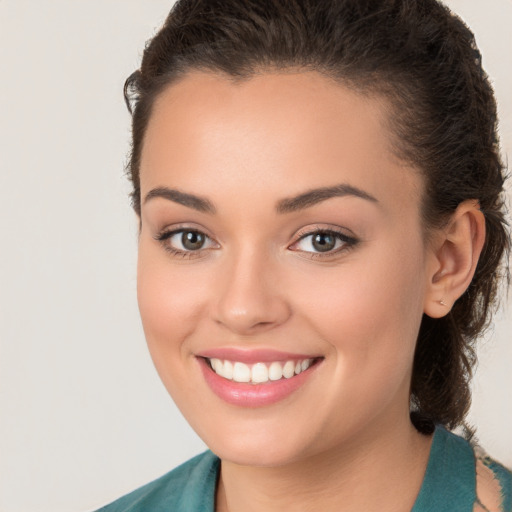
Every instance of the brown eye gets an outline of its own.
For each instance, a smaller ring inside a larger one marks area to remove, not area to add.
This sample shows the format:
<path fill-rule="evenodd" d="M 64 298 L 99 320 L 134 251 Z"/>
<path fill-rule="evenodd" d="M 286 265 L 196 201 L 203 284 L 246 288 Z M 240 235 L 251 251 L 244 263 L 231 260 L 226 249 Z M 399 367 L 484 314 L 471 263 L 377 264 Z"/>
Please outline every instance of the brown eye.
<path fill-rule="evenodd" d="M 162 245 L 166 250 L 173 254 L 180 255 L 191 255 L 195 253 L 198 255 L 204 250 L 219 248 L 218 244 L 203 232 L 192 229 L 178 229 L 175 230 L 164 232 L 155 237 Z"/>
<path fill-rule="evenodd" d="M 347 235 L 343 233 L 332 230 L 324 230 L 318 229 L 309 233 L 302 235 L 299 240 L 292 245 L 290 249 L 299 252 L 326 256 L 333 255 L 355 246 L 359 241 L 355 238 Z"/>
<path fill-rule="evenodd" d="M 314 249 L 319 252 L 325 252 L 330 251 L 335 248 L 336 244 L 336 238 L 333 234 L 325 232 L 320 232 L 312 236 L 311 242 Z"/>
<path fill-rule="evenodd" d="M 204 234 L 194 231 L 183 231 L 181 237 L 181 243 L 184 249 L 192 251 L 201 249 L 205 245 L 206 238 Z"/>

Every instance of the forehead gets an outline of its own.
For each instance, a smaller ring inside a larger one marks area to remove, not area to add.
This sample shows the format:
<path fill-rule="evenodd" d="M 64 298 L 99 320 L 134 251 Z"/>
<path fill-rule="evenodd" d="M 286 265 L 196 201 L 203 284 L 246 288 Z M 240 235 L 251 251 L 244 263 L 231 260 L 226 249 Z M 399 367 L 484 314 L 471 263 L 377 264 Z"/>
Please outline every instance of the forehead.
<path fill-rule="evenodd" d="M 396 196 L 399 190 L 419 200 L 421 185 L 419 173 L 409 168 L 394 156 L 388 121 L 389 106 L 382 97 L 366 96 L 333 81 L 316 72 L 265 73 L 239 82 L 211 73 L 193 72 L 163 91 L 156 100 L 145 137 L 141 161 L 141 193 L 153 187 L 169 184 L 206 195 L 215 190 L 219 181 L 240 189 L 273 191 L 278 189 L 282 196 L 289 196 L 309 188 L 332 185 L 342 182 L 368 190 Z"/>

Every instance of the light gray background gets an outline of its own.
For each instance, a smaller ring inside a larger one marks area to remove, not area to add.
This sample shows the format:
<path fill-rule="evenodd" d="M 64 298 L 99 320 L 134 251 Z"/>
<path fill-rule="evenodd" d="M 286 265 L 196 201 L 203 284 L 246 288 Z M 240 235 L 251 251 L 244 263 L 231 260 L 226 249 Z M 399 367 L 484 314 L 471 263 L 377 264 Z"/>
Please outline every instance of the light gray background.
<path fill-rule="evenodd" d="M 0 512 L 62 512 L 90 510 L 165 472 L 205 447 L 179 415 L 157 378 L 145 346 L 135 298 L 136 221 L 126 199 L 129 189 L 122 172 L 129 139 L 129 118 L 121 98 L 124 78 L 138 67 L 144 43 L 163 21 L 172 2 L 161 0 L 0 0 L 0 296 Z M 500 315 L 493 333 L 481 352 L 471 416 L 483 445 L 493 455 L 512 467 L 512 343 L 512 308 L 510 304 Z M 510 157 L 512 146 L 512 70 L 508 60 L 512 49 L 512 0 L 452 0 L 448 2 L 475 30 L 487 69 L 494 82 L 500 106 L 501 134 L 504 151 Z"/>

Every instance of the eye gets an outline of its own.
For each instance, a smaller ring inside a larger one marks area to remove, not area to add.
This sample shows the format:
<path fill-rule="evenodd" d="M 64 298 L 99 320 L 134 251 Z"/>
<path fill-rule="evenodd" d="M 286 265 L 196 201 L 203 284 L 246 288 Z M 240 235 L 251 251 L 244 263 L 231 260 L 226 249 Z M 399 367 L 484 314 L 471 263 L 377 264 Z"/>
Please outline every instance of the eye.
<path fill-rule="evenodd" d="M 349 248 L 353 246 L 357 243 L 356 239 L 343 233 L 332 230 L 327 230 L 323 229 L 307 233 L 301 236 L 298 241 L 293 244 L 290 249 L 309 253 L 330 255 Z"/>
<path fill-rule="evenodd" d="M 161 233 L 155 238 L 164 245 L 165 249 L 174 254 L 187 255 L 191 253 L 213 248 L 217 246 L 215 242 L 203 232 L 193 229 L 180 229 Z"/>
<path fill-rule="evenodd" d="M 175 234 L 169 238 L 170 243 L 179 244 L 181 245 L 180 250 L 188 250 L 193 251 L 201 249 L 205 244 L 206 240 L 206 236 L 202 233 L 194 231 L 183 231 Z"/>

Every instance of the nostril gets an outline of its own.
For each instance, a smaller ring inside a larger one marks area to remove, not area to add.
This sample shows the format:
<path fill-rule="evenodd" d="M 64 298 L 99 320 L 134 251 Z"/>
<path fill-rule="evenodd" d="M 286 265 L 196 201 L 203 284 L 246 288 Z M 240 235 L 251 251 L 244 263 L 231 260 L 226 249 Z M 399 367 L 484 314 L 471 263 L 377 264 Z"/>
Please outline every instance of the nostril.
<path fill-rule="evenodd" d="M 262 266 L 261 261 L 255 261 L 253 256 L 241 257 L 226 269 L 226 273 L 220 272 L 218 278 L 219 290 L 216 301 L 213 306 L 213 319 L 219 324 L 239 334 L 249 334 L 266 330 L 285 322 L 290 317 L 290 309 L 284 296 L 275 281 L 270 280 L 268 267 L 264 275 L 261 270 Z"/>

